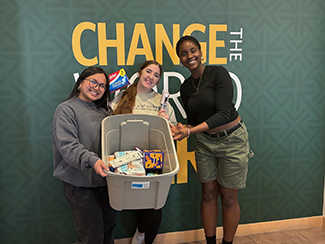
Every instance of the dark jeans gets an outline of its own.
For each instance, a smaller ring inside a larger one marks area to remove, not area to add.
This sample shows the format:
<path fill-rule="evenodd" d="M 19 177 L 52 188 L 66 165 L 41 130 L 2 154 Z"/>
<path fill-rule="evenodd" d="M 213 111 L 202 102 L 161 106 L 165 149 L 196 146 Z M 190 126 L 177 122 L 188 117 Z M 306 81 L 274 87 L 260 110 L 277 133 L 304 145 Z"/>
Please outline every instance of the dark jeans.
<path fill-rule="evenodd" d="M 137 212 L 137 224 L 139 232 L 144 233 L 145 233 L 145 244 L 152 244 L 158 232 L 159 227 L 161 222 L 162 214 L 162 209 L 154 210 L 156 209 L 145 209 L 141 210 L 136 210 Z"/>
<path fill-rule="evenodd" d="M 63 182 L 64 193 L 72 209 L 73 213 L 75 226 L 77 233 L 77 239 L 76 244 L 114 244 L 113 230 L 116 224 L 116 212 L 111 207 L 109 203 L 107 186 L 90 188 L 81 187 L 77 187 L 67 183 Z"/>

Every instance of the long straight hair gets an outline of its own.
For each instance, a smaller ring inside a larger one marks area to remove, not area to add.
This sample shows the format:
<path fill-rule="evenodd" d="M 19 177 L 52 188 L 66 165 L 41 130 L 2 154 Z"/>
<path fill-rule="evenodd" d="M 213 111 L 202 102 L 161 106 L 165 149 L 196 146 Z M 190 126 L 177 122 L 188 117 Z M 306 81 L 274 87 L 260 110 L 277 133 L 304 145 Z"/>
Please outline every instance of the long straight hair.
<path fill-rule="evenodd" d="M 106 81 L 106 85 L 107 89 L 105 91 L 103 95 L 100 99 L 94 101 L 97 107 L 102 107 L 106 110 L 108 110 L 108 104 L 107 106 L 108 101 L 109 93 L 110 95 L 109 86 L 109 80 L 108 75 L 101 67 L 91 66 L 84 69 L 78 78 L 72 91 L 69 96 L 65 101 L 79 96 L 80 92 L 78 89 L 82 81 L 83 81 L 88 77 L 92 75 L 100 73 L 105 75 Z"/>
<path fill-rule="evenodd" d="M 138 82 L 135 82 L 125 90 L 122 95 L 121 99 L 118 104 L 114 112 L 115 116 L 117 114 L 130 114 L 133 112 L 133 108 L 135 104 L 135 101 L 137 93 L 137 86 Z M 161 75 L 162 75 L 162 68 L 160 64 L 157 61 L 153 60 L 147 60 L 141 65 L 138 71 L 139 75 L 140 76 L 141 76 L 142 70 L 148 66 L 148 65 L 153 64 L 158 66 L 160 70 L 160 76 L 158 81 L 157 84 L 159 83 Z"/>

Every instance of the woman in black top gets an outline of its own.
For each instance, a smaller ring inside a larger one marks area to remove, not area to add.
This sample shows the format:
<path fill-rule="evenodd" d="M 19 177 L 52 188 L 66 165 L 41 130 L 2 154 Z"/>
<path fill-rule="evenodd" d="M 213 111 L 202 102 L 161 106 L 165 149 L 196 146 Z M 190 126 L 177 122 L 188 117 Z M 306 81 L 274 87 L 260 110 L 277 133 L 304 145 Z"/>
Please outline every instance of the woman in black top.
<path fill-rule="evenodd" d="M 223 226 L 223 239 L 222 243 L 232 243 L 239 222 L 240 214 L 240 207 L 237 199 L 238 191 L 246 186 L 246 180 L 248 165 L 248 160 L 250 154 L 247 130 L 233 104 L 233 90 L 232 81 L 227 70 L 221 66 L 206 66 L 202 64 L 202 54 L 200 44 L 193 36 L 183 36 L 178 42 L 176 46 L 176 52 L 182 64 L 191 72 L 191 76 L 186 79 L 180 88 L 181 96 L 188 120 L 187 126 L 178 126 L 178 131 L 174 133 L 174 140 L 181 140 L 194 134 L 196 138 L 195 154 L 197 167 L 197 174 L 202 186 L 201 215 L 205 232 L 207 243 L 216 243 L 216 227 L 218 215 L 218 198 L 221 197 Z"/>

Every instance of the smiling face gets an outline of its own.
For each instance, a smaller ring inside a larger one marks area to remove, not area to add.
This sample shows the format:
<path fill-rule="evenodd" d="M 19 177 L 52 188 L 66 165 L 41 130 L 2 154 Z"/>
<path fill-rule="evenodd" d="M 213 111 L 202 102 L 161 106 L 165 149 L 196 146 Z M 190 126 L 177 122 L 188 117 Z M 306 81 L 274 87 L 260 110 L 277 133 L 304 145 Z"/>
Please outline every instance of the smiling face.
<path fill-rule="evenodd" d="M 91 102 L 95 101 L 99 99 L 104 95 L 105 89 L 103 89 L 104 85 L 106 88 L 107 83 L 105 75 L 101 73 L 97 73 L 88 77 L 82 81 L 79 87 L 80 87 L 80 92 L 78 96 L 81 100 L 83 100 L 87 102 Z M 94 83 L 97 82 L 97 84 Z"/>
<path fill-rule="evenodd" d="M 187 40 L 182 42 L 179 48 L 179 55 L 181 63 L 193 73 L 194 72 L 198 69 L 199 69 L 202 64 L 202 53 L 198 46 L 193 42 L 189 40 Z"/>
<path fill-rule="evenodd" d="M 139 73 L 139 79 L 138 83 L 137 88 L 138 93 L 149 93 L 151 92 L 153 87 L 159 82 L 160 76 L 160 69 L 158 66 L 158 65 L 153 64 L 149 64 L 149 65 L 142 69 Z"/>

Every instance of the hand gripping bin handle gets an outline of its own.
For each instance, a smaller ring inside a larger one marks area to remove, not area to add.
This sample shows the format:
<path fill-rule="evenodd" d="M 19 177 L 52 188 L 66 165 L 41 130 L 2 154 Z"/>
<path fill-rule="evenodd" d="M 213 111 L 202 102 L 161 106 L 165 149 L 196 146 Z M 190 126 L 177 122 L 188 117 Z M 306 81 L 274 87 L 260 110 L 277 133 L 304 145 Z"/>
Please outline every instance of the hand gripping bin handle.
<path fill-rule="evenodd" d="M 164 154 L 163 173 L 155 176 L 137 176 L 125 175 L 109 172 L 106 178 L 108 186 L 108 190 L 111 207 L 116 210 L 137 209 L 149 209 L 147 208 L 160 209 L 165 205 L 172 180 L 179 170 L 179 164 L 173 138 L 170 130 L 169 123 L 165 118 L 159 116 L 149 115 L 125 114 L 106 117 L 102 122 L 102 159 L 108 165 L 107 157 L 117 151 L 132 150 L 136 146 L 142 149 L 158 149 L 162 150 Z"/>

